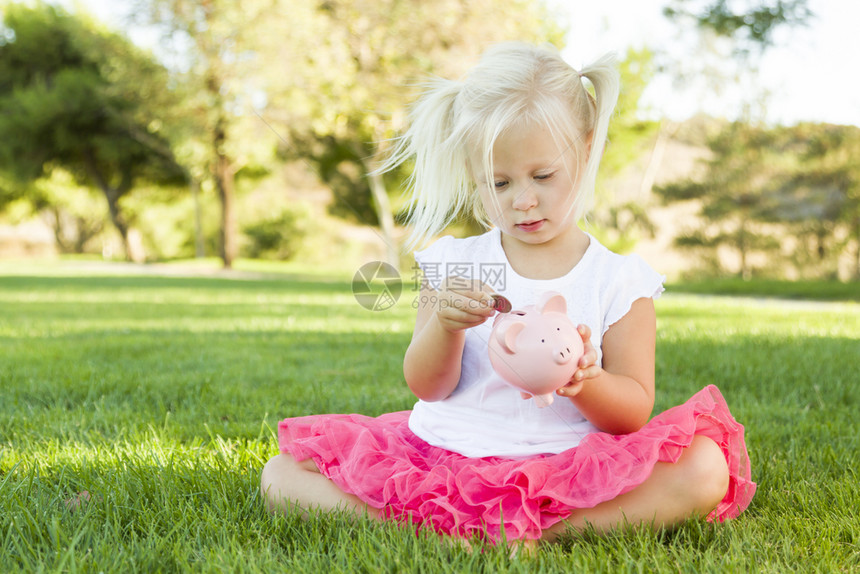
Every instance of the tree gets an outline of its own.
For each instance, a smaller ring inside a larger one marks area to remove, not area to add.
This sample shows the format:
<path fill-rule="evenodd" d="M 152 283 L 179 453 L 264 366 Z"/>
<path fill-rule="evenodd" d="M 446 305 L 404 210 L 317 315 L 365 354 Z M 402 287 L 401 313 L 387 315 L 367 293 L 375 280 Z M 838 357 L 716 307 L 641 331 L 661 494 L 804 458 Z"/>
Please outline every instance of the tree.
<path fill-rule="evenodd" d="M 712 254 L 721 244 L 734 249 L 740 256 L 740 274 L 747 278 L 752 271 L 748 255 L 756 251 L 773 254 L 779 243 L 758 231 L 753 222 L 767 220 L 768 203 L 778 193 L 772 188 L 766 189 L 766 179 L 784 171 L 774 169 L 781 159 L 768 153 L 766 140 L 778 135 L 753 125 L 764 118 L 768 94 L 758 86 L 759 69 L 764 53 L 774 44 L 776 30 L 805 25 L 813 15 L 806 0 L 671 0 L 663 14 L 679 25 L 679 31 L 694 30 L 698 35 L 697 58 L 691 59 L 685 54 L 674 66 L 676 78 L 681 82 L 707 80 L 707 97 L 717 97 L 724 106 L 726 102 L 725 84 L 733 84 L 741 88 L 742 98 L 736 114 L 738 120 L 709 143 L 715 157 L 707 166 L 708 173 L 702 181 L 688 181 L 665 186 L 657 191 L 668 201 L 697 197 L 703 200 L 702 216 L 707 223 L 699 230 L 689 230 L 677 239 L 678 244 Z M 687 69 L 691 61 L 694 70 Z"/>
<path fill-rule="evenodd" d="M 688 229 L 675 240 L 678 245 L 712 255 L 721 247 L 735 250 L 741 262 L 739 273 L 748 278 L 755 270 L 749 256 L 756 252 L 767 253 L 773 262 L 795 265 L 803 277 L 837 277 L 840 257 L 853 249 L 855 260 L 853 275 L 860 278 L 860 172 L 855 159 L 860 151 L 860 131 L 857 127 L 807 123 L 789 127 L 762 128 L 736 122 L 728 125 L 708 142 L 712 153 L 701 178 L 672 183 L 654 190 L 667 201 L 698 200 L 701 204 L 701 226 Z"/>
<path fill-rule="evenodd" d="M 729 110 L 728 115 L 747 121 L 760 120 L 766 112 L 769 93 L 759 84 L 760 68 L 765 52 L 774 44 L 777 30 L 805 25 L 813 15 L 807 6 L 807 0 L 671 0 L 663 10 L 667 18 L 677 24 L 678 33 L 686 45 L 685 50 L 662 65 L 671 70 L 677 84 L 688 87 L 698 86 L 702 91 L 695 96 L 699 102 L 712 101 L 723 109 Z M 734 92 L 726 87 L 737 87 Z M 696 57 L 689 57 L 692 51 Z"/>
<path fill-rule="evenodd" d="M 820 269 L 819 274 L 832 277 L 838 274 L 839 256 L 854 248 L 854 267 L 852 274 L 855 280 L 860 278 L 860 171 L 856 159 L 860 153 L 860 127 L 838 125 L 803 123 L 793 127 L 777 129 L 781 137 L 775 153 L 792 154 L 796 159 L 796 163 L 773 189 L 765 216 L 770 219 L 786 223 L 799 244 L 794 257 L 796 264 Z"/>
<path fill-rule="evenodd" d="M 63 169 L 54 167 L 51 171 L 50 176 L 41 178 L 28 187 L 28 202 L 32 211 L 38 213 L 42 220 L 53 229 L 56 245 L 61 253 L 86 253 L 88 244 L 105 228 L 106 219 L 99 209 L 104 200 L 103 194 L 90 186 L 77 185 L 73 177 Z M 27 215 L 32 217 L 32 212 Z"/>
<path fill-rule="evenodd" d="M 145 257 L 133 240 L 132 225 L 122 208 L 121 199 L 132 191 L 139 180 L 163 183 L 176 183 L 184 180 L 185 172 L 175 159 L 168 141 L 160 132 L 159 110 L 170 106 L 166 71 L 151 56 L 141 51 L 124 38 L 103 29 L 84 16 L 73 17 L 58 7 L 38 3 L 30 7 L 19 4 L 7 5 L 4 17 L 6 32 L 0 40 L 0 119 L 0 169 L 23 186 L 50 175 L 54 167 L 62 167 L 77 179 L 101 190 L 107 202 L 110 219 L 121 235 L 127 256 L 134 261 Z"/>
<path fill-rule="evenodd" d="M 238 253 L 238 227 L 236 209 L 237 177 L 244 172 L 260 173 L 259 134 L 265 127 L 253 113 L 252 101 L 256 98 L 266 99 L 268 90 L 267 77 L 279 74 L 280 63 L 274 55 L 279 45 L 290 42 L 290 34 L 283 31 L 290 26 L 302 30 L 302 23 L 292 20 L 293 12 L 300 12 L 301 3 L 282 0 L 138 0 L 135 11 L 141 19 L 161 27 L 164 33 L 165 47 L 174 49 L 180 66 L 173 72 L 190 96 L 185 103 L 185 110 L 198 127 L 192 151 L 188 154 L 197 178 L 211 176 L 221 205 L 220 254 L 225 268 L 231 268 Z"/>
<path fill-rule="evenodd" d="M 768 198 L 769 186 L 777 179 L 776 163 L 769 151 L 773 143 L 772 132 L 740 122 L 733 122 L 708 142 L 713 156 L 707 162 L 703 179 L 677 182 L 655 188 L 655 192 L 666 201 L 698 200 L 702 203 L 699 212 L 702 227 L 685 229 L 675 240 L 677 246 L 713 255 L 713 261 L 719 261 L 715 254 L 721 248 L 727 248 L 735 251 L 739 259 L 738 274 L 748 280 L 755 270 L 750 257 L 755 252 L 771 253 L 779 248 L 780 242 L 758 228 L 755 223 L 764 219 L 769 205 Z"/>
<path fill-rule="evenodd" d="M 664 14 L 669 18 L 679 22 L 691 21 L 701 30 L 710 31 L 718 36 L 732 39 L 734 46 L 733 51 L 738 58 L 745 59 L 754 54 L 759 54 L 772 45 L 774 33 L 779 27 L 804 25 L 812 15 L 806 0 L 748 0 L 739 3 L 728 0 L 672 0 L 668 6 L 664 8 Z"/>

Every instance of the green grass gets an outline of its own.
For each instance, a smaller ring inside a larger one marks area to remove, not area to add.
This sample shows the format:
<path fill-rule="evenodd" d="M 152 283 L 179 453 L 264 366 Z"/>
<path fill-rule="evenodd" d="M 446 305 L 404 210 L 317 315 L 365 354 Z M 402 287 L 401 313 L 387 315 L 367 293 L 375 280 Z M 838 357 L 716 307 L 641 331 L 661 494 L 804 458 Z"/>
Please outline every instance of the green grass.
<path fill-rule="evenodd" d="M 541 548 L 537 556 L 509 558 L 505 548 L 486 547 L 472 553 L 443 544 L 433 535 L 326 514 L 308 521 L 267 515 L 257 493 L 260 468 L 277 451 L 274 430 L 281 417 L 327 412 L 358 412 L 369 415 L 409 408 L 414 400 L 402 382 L 401 359 L 411 334 L 413 293 L 407 290 L 396 308 L 374 314 L 354 303 L 346 273 L 334 279 L 308 269 L 296 274 L 268 272 L 260 278 L 134 276 L 55 265 L 14 265 L 0 263 L 0 572 L 198 571 L 207 572 L 384 572 L 851 571 L 860 568 L 858 399 L 860 395 L 860 306 L 856 303 L 807 303 L 670 294 L 659 300 L 658 411 L 682 401 L 707 383 L 717 383 L 745 428 L 758 492 L 749 510 L 737 520 L 719 526 L 695 520 L 668 534 L 635 529 L 603 537 L 588 535 Z M 84 489 L 93 494 L 93 502 L 72 513 L 63 502 Z"/>

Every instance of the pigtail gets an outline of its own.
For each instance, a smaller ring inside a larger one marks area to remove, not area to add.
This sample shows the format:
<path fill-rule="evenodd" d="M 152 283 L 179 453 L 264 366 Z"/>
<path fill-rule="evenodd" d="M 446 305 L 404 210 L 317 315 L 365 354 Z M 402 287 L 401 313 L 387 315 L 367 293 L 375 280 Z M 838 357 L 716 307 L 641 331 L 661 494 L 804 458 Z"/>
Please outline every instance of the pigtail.
<path fill-rule="evenodd" d="M 438 79 L 429 84 L 410 112 L 410 124 L 405 134 L 395 140 L 394 150 L 376 171 L 381 173 L 392 169 L 410 160 L 414 160 L 414 167 L 407 183 L 409 198 L 407 206 L 407 224 L 412 228 L 404 247 L 409 251 L 446 227 L 470 202 L 472 187 L 467 167 L 468 158 L 463 144 L 455 129 L 457 98 L 461 91 L 461 82 Z"/>
<path fill-rule="evenodd" d="M 593 111 L 591 117 L 592 121 L 587 124 L 587 131 L 591 131 L 591 147 L 580 186 L 577 210 L 577 219 L 585 214 L 590 208 L 592 202 L 598 169 L 605 147 L 610 120 L 618 100 L 620 87 L 620 77 L 617 70 L 615 57 L 608 53 L 580 71 L 580 77 L 586 78 L 594 88 L 594 98 L 582 87 Z"/>

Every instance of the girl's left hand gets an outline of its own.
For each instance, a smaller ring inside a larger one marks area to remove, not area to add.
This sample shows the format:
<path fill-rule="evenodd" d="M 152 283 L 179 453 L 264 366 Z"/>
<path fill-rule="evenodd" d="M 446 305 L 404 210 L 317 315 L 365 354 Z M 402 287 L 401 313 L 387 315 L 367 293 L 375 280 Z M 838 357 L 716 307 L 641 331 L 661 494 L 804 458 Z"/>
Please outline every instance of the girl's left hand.
<path fill-rule="evenodd" d="M 584 351 L 578 362 L 578 367 L 568 383 L 556 391 L 558 395 L 571 398 L 577 395 L 582 390 L 585 380 L 598 377 L 602 373 L 602 368 L 596 364 L 598 356 L 597 352 L 591 342 L 591 330 L 587 325 L 581 324 L 577 326 L 577 331 L 583 339 Z"/>

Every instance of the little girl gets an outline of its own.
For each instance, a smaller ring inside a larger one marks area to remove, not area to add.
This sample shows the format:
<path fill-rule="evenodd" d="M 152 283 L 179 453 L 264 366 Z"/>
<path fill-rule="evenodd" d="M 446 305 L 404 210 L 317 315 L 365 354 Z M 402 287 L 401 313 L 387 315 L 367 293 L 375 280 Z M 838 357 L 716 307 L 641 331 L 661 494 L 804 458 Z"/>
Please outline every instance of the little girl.
<path fill-rule="evenodd" d="M 283 420 L 279 426 L 280 454 L 269 461 L 262 472 L 262 492 L 271 510 L 347 509 L 376 518 L 410 521 L 448 535 L 491 540 L 551 540 L 565 531 L 592 527 L 602 532 L 630 523 L 662 528 L 699 515 L 718 520 L 735 517 L 747 507 L 754 493 L 743 433 L 716 387 L 708 386 L 683 403 L 649 420 L 654 403 L 656 319 L 653 300 L 662 293 L 664 279 L 638 257 L 613 254 L 577 225 L 589 206 L 611 114 L 618 96 L 618 75 L 608 57 L 577 73 L 553 49 L 514 43 L 491 48 L 463 81 L 437 81 L 413 108 L 410 127 L 382 169 L 413 160 L 411 217 L 413 245 L 432 236 L 469 209 L 490 231 L 464 240 L 445 236 L 415 256 L 424 273 L 413 337 L 404 358 L 404 379 L 418 400 L 413 410 L 373 418 L 360 415 L 316 415 Z M 495 312 L 491 295 L 501 294 L 519 309 L 549 290 L 562 293 L 586 348 L 574 375 L 550 407 L 540 408 L 493 372 L 486 349 Z M 583 77 L 594 87 L 593 97 L 586 89 Z"/>

